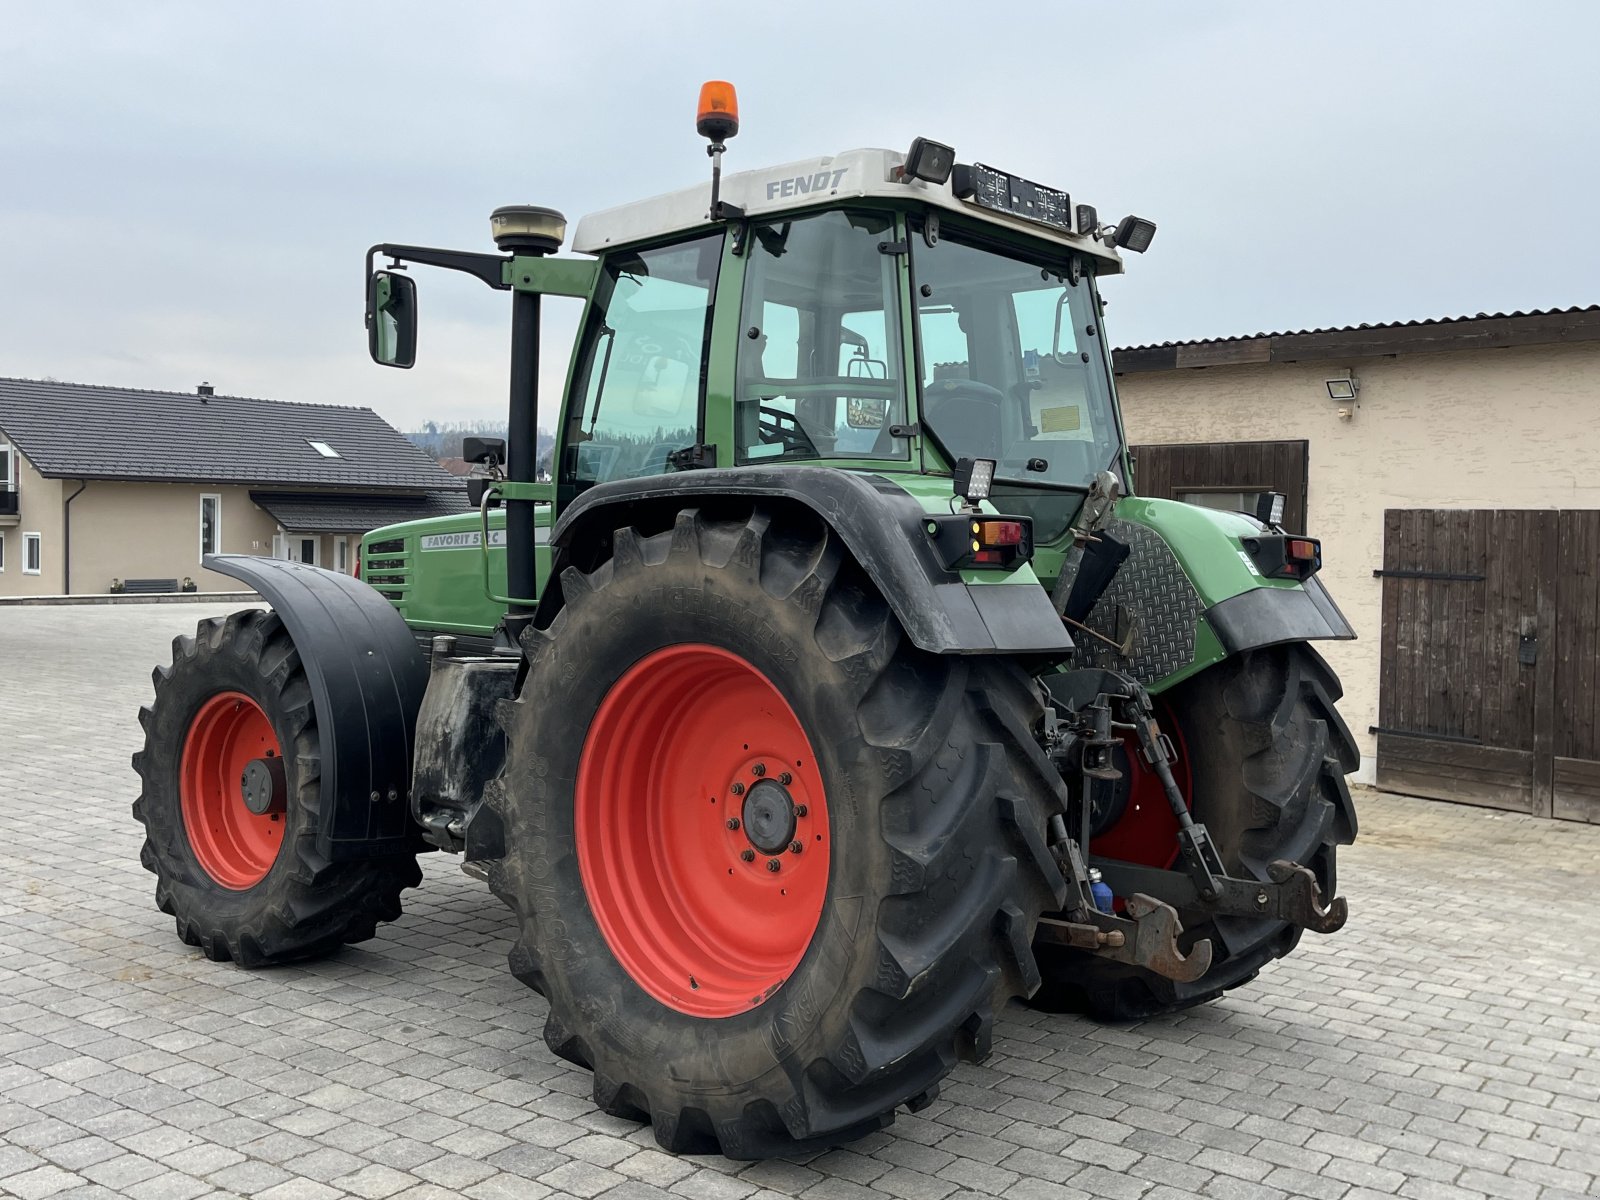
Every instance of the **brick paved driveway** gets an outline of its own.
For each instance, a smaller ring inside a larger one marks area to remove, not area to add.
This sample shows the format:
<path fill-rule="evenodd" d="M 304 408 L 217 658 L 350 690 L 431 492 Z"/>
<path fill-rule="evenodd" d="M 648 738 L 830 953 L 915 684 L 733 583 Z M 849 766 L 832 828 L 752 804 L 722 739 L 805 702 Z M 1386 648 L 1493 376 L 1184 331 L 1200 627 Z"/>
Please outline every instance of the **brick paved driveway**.
<path fill-rule="evenodd" d="M 510 924 L 499 904 L 444 856 L 433 856 L 403 920 L 326 963 L 252 973 L 209 963 L 181 944 L 151 901 L 153 878 L 138 866 L 129 756 L 139 738 L 134 709 L 150 696 L 149 667 L 206 608 L 167 606 L 0 609 L 0 816 L 12 842 L 0 881 L 0 1195 L 188 1198 L 217 1192 L 291 1200 L 338 1196 L 594 1197 L 833 1198 L 1090 1197 L 1549 1198 L 1595 1195 L 1600 1154 L 1600 830 L 1386 797 L 1365 799 L 1363 839 L 1341 864 L 1354 915 L 1342 936 L 1317 940 L 1230 999 L 1177 1017 L 1113 1030 L 1012 1006 L 998 1024 L 992 1061 L 956 1071 L 938 1103 L 849 1149 L 795 1163 L 742 1164 L 662 1155 L 644 1130 L 591 1109 L 588 1076 L 554 1059 L 538 1036 L 545 1006 L 504 970 Z"/>

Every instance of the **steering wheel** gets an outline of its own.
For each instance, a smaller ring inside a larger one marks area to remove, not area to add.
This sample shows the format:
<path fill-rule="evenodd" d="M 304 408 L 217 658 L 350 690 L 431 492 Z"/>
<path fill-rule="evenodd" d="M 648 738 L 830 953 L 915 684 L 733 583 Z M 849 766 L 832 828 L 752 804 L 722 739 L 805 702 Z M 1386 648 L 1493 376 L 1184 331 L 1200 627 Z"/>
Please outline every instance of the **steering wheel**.
<path fill-rule="evenodd" d="M 1007 395 L 1001 390 L 976 380 L 956 378 L 936 381 L 925 386 L 924 393 L 928 420 L 935 432 L 952 450 L 974 457 L 999 458 L 1000 416 Z"/>
<path fill-rule="evenodd" d="M 780 444 L 784 447 L 783 453 L 800 452 L 810 457 L 821 457 L 814 442 L 799 421 L 796 415 L 777 408 L 761 405 L 758 409 L 758 432 L 762 442 L 768 444 Z"/>

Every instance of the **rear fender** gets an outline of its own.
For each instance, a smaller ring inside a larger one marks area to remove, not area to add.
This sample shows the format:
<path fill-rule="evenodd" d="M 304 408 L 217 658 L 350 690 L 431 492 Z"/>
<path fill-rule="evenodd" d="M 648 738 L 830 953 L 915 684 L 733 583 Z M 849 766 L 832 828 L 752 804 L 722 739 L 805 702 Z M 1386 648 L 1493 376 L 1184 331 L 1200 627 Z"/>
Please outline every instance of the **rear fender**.
<path fill-rule="evenodd" d="M 350 576 L 300 563 L 242 555 L 206 555 L 205 567 L 247 583 L 266 599 L 292 636 L 311 689 L 321 749 L 321 805 L 318 849 L 333 861 L 415 851 L 424 847 L 410 813 L 409 796 L 416 720 L 428 679 L 428 667 L 411 631 L 393 607 L 372 588 Z"/>
<path fill-rule="evenodd" d="M 922 526 L 928 513 L 910 494 L 887 479 L 830 468 L 790 466 L 701 470 L 606 483 L 587 490 L 565 508 L 551 535 L 554 558 L 550 581 L 540 599 L 534 623 L 545 628 L 563 605 L 559 573 L 572 562 L 591 569 L 613 531 L 625 524 L 668 529 L 677 510 L 738 498 L 804 506 L 830 526 L 886 599 L 913 644 L 936 654 L 1018 654 L 1060 659 L 1070 652 L 1073 644 L 1044 589 L 1028 574 L 1025 582 L 968 583 L 937 560 Z"/>

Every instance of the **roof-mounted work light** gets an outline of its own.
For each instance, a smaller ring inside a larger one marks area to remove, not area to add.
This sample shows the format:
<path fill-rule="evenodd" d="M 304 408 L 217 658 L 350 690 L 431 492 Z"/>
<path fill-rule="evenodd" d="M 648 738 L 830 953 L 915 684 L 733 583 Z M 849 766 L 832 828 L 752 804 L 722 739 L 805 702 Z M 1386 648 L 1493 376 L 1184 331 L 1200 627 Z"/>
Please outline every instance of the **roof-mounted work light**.
<path fill-rule="evenodd" d="M 941 186 L 950 178 L 955 162 L 953 149 L 949 146 L 921 137 L 916 137 L 907 152 L 902 172 L 904 178 L 920 180 Z"/>
<path fill-rule="evenodd" d="M 1078 204 L 1075 211 L 1075 225 L 1076 231 L 1080 236 L 1093 237 L 1097 236 L 1099 231 L 1098 213 L 1095 207 L 1087 204 Z"/>
<path fill-rule="evenodd" d="M 1145 218 L 1130 215 L 1124 217 L 1118 224 L 1112 238 L 1115 245 L 1136 253 L 1142 253 L 1147 250 L 1153 239 L 1156 229 L 1155 223 Z"/>

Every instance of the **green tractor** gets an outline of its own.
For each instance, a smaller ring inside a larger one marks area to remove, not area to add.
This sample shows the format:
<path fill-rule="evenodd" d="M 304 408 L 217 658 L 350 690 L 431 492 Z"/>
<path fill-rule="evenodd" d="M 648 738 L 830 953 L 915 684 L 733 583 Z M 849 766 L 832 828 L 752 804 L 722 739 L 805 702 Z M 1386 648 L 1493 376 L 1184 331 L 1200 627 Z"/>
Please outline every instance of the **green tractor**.
<path fill-rule="evenodd" d="M 159 906 L 208 957 L 254 967 L 327 954 L 396 918 L 423 851 L 455 852 L 515 913 L 511 972 L 546 998 L 549 1049 L 592 1072 L 597 1106 L 645 1122 L 668 1150 L 760 1158 L 840 1145 L 928 1103 L 957 1062 L 987 1055 L 997 1009 L 1011 998 L 1113 1021 L 1151 1017 L 1215 998 L 1347 915 L 1335 892 L 1335 852 L 1357 832 L 1345 775 L 1359 758 L 1335 707 L 1340 684 L 1309 642 L 1354 636 L 1317 578 L 1319 543 L 1279 528 L 1275 512 L 1230 513 L 1138 496 L 1117 404 L 1098 288 L 1155 232 L 1139 217 L 1111 225 L 1064 194 L 918 139 L 906 154 L 868 149 L 721 177 L 723 143 L 738 130 L 731 87 L 704 91 L 698 128 L 711 144 L 711 191 L 693 188 L 584 218 L 564 258 L 565 220 L 548 208 L 506 207 L 492 215 L 496 255 L 382 244 L 368 252 L 367 325 L 374 359 L 401 368 L 415 360 L 418 295 L 406 263 L 463 271 L 512 296 L 509 436 L 471 443 L 473 512 L 382 528 L 363 540 L 359 580 L 298 563 L 223 554 L 207 564 L 256 588 L 271 606 L 203 624 L 156 673 L 136 805 Z M 537 455 L 539 312 L 549 295 L 581 298 L 585 307 L 546 471 Z"/>

